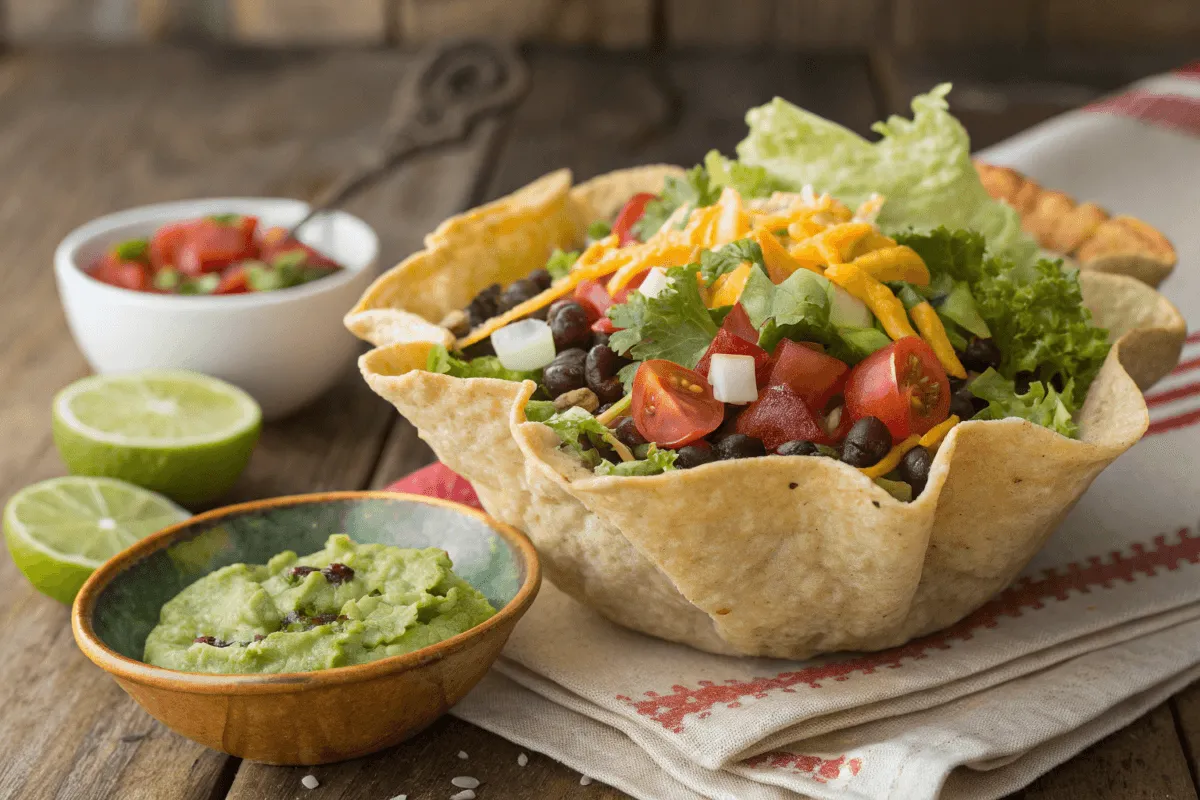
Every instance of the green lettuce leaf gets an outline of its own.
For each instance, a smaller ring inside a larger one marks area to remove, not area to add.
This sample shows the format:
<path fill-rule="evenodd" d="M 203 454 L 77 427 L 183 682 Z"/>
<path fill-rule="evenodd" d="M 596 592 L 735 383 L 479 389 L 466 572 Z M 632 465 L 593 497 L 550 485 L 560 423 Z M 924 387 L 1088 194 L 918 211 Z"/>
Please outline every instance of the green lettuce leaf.
<path fill-rule="evenodd" d="M 665 449 L 659 449 L 651 442 L 644 459 L 617 463 L 615 464 L 606 460 L 601 460 L 594 470 L 597 475 L 621 476 L 646 476 L 659 474 L 666 471 L 674 469 L 674 463 L 677 456 L 676 451 Z"/>
<path fill-rule="evenodd" d="M 903 481 L 896 481 L 881 477 L 873 479 L 875 483 L 886 491 L 897 500 L 901 502 L 910 502 L 913 498 L 912 489 L 911 485 Z"/>
<path fill-rule="evenodd" d="M 545 400 L 531 400 L 526 403 L 524 411 L 527 420 L 534 422 L 544 422 L 552 417 L 557 411 L 553 401 Z"/>
<path fill-rule="evenodd" d="M 751 165 L 726 158 L 716 150 L 712 150 L 705 157 L 704 166 L 709 178 L 710 184 L 718 194 L 721 189 L 727 186 L 733 188 L 744 198 L 764 197 L 784 187 L 779 182 L 772 179 L 765 168 Z"/>
<path fill-rule="evenodd" d="M 926 230 L 942 225 L 976 231 L 985 236 L 991 251 L 1022 263 L 1035 257 L 1038 247 L 1022 230 L 1015 210 L 990 198 L 970 161 L 968 136 L 962 125 L 948 112 L 949 84 L 943 84 L 912 101 L 913 120 L 895 116 L 873 127 L 883 138 L 873 143 L 845 128 L 778 98 L 746 113 L 749 134 L 736 148 L 741 163 L 764 168 L 770 179 L 794 191 L 807 184 L 833 195 L 853 208 L 877 191 L 887 198 L 877 222 L 885 231 Z"/>
<path fill-rule="evenodd" d="M 648 298 L 636 291 L 631 293 L 627 302 L 610 308 L 607 313 L 616 327 L 624 329 L 612 334 L 609 345 L 616 352 L 639 360 L 666 359 L 693 369 L 716 334 L 718 327 L 700 295 L 696 279 L 698 264 L 671 268 L 666 273 L 670 283 L 654 298 Z"/>
<path fill-rule="evenodd" d="M 578 251 L 572 251 L 566 252 L 559 249 L 555 249 L 548 260 L 545 267 L 555 281 L 567 276 L 580 254 Z"/>
<path fill-rule="evenodd" d="M 459 359 L 450 354 L 444 346 L 439 345 L 432 348 L 427 357 L 426 370 L 459 378 L 491 378 L 512 381 L 532 380 L 536 382 L 541 379 L 541 371 L 519 371 L 506 369 L 496 356 L 483 356 L 468 360 Z"/>
<path fill-rule="evenodd" d="M 670 176 L 665 179 L 663 192 L 655 199 L 647 203 L 642 217 L 633 227 L 633 232 L 642 241 L 646 240 L 660 229 L 665 222 L 680 206 L 687 205 L 693 208 L 711 205 L 719 198 L 720 187 L 713 186 L 703 166 L 698 165 L 681 177 Z"/>
<path fill-rule="evenodd" d="M 1051 386 L 1038 381 L 1031 383 L 1026 394 L 1017 394 L 1013 380 L 1005 378 L 993 369 L 989 369 L 971 382 L 968 387 L 972 394 L 988 402 L 988 406 L 975 415 L 974 419 L 990 419 L 995 420 L 1013 417 L 1025 419 L 1035 424 L 1049 428 L 1067 437 L 1077 437 L 1078 428 L 1072 417 L 1074 385 L 1069 380 L 1062 393 L 1058 392 Z"/>
<path fill-rule="evenodd" d="M 713 250 L 706 250 L 701 253 L 700 270 L 707 286 L 711 286 L 718 277 L 736 269 L 744 262 L 755 264 L 765 270 L 764 259 L 760 245 L 754 240 L 748 238 L 735 241 Z"/>

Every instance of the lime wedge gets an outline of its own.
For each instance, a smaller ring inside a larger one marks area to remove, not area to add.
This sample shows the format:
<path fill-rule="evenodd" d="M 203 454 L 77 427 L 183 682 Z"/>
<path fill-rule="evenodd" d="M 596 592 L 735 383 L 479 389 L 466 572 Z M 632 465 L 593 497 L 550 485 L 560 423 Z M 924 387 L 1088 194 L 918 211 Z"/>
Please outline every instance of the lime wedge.
<path fill-rule="evenodd" d="M 102 375 L 81 379 L 62 390 L 53 402 L 53 434 L 58 451 L 72 474 L 117 478 L 161 493 L 186 505 L 209 502 L 229 489 L 246 466 L 261 429 L 261 410 L 247 393 L 225 382 L 190 371 L 145 371 L 126 375 Z"/>
<path fill-rule="evenodd" d="M 3 512 L 3 529 L 8 548 L 16 565 L 39 591 L 68 605 L 90 574 L 107 559 L 149 534 L 187 518 L 189 513 L 163 496 L 121 481 L 108 478 L 64 477 L 44 481 L 24 488 L 10 499 Z"/>

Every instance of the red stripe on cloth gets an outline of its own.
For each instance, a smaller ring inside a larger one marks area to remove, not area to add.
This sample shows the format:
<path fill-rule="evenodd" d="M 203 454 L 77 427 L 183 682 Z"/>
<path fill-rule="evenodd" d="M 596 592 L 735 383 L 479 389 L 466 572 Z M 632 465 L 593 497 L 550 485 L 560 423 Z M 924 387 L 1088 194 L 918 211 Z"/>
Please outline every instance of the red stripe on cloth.
<path fill-rule="evenodd" d="M 441 463 L 439 462 L 416 471 L 387 487 L 388 491 L 401 492 L 449 500 L 482 510 L 482 507 L 474 490 L 470 483 Z"/>
<path fill-rule="evenodd" d="M 745 765 L 751 768 L 769 767 L 775 769 L 784 769 L 806 775 L 821 783 L 841 778 L 844 767 L 851 776 L 857 776 L 862 769 L 863 761 L 860 757 L 847 760 L 846 755 L 841 755 L 834 759 L 828 759 L 812 755 L 799 754 L 782 751 L 774 751 L 754 756 L 744 761 Z"/>
<path fill-rule="evenodd" d="M 1195 383 L 1171 389 L 1145 396 L 1145 404 L 1150 408 L 1162 405 L 1173 401 L 1200 394 L 1200 383 Z"/>
<path fill-rule="evenodd" d="M 1179 415 L 1152 422 L 1144 435 L 1149 436 L 1200 424 L 1200 408 Z"/>
<path fill-rule="evenodd" d="M 1180 361 L 1170 374 L 1174 375 L 1184 373 L 1200 367 L 1200 357 Z"/>
<path fill-rule="evenodd" d="M 1187 77 L 1196 77 L 1200 78 L 1200 60 L 1198 60 L 1182 67 L 1177 70 L 1175 74 Z"/>
<path fill-rule="evenodd" d="M 1100 113 L 1107 113 L 1134 118 L 1138 120 L 1200 136 L 1200 98 L 1174 94 L 1158 94 L 1142 89 L 1136 89 L 1123 94 L 1101 100 L 1088 106 L 1084 110 Z"/>
<path fill-rule="evenodd" d="M 1185 342 L 1188 343 L 1196 343 L 1200 342 L 1200 330 L 1193 332 L 1186 337 Z"/>
<path fill-rule="evenodd" d="M 890 650 L 750 680 L 699 681 L 696 687 L 674 685 L 668 695 L 648 690 L 640 701 L 621 694 L 615 698 L 629 704 L 637 713 L 658 723 L 666 730 L 681 734 L 687 717 L 707 718 L 715 707 L 738 708 L 745 698 L 766 698 L 771 691 L 795 692 L 797 687 L 820 689 L 827 681 L 846 681 L 852 676 L 873 674 L 883 669 L 899 669 L 936 651 L 951 649 L 955 643 L 971 640 L 979 630 L 999 627 L 1003 618 L 1014 618 L 1045 607 L 1048 600 L 1067 601 L 1074 593 L 1087 594 L 1096 589 L 1112 589 L 1116 582 L 1133 583 L 1143 576 L 1150 577 L 1180 568 L 1181 563 L 1200 564 L 1200 538 L 1184 527 L 1178 531 L 1179 541 L 1168 543 L 1165 536 L 1155 536 L 1151 544 L 1131 544 L 1129 553 L 1114 551 L 1106 558 L 1094 555 L 1084 562 L 1044 571 L 1041 578 L 1025 577 L 960 622 L 940 632 Z"/>

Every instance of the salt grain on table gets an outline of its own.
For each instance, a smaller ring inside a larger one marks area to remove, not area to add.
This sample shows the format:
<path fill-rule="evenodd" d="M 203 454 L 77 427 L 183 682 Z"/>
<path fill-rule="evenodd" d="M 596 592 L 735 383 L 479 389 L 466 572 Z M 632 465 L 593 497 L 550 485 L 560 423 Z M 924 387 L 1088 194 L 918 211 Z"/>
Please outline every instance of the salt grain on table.
<path fill-rule="evenodd" d="M 580 782 L 579 782 L 581 786 L 587 786 L 592 783 L 592 779 L 585 775 L 580 778 Z"/>
<path fill-rule="evenodd" d="M 450 800 L 475 800 L 476 796 L 475 792 L 469 789 L 466 789 L 451 796 Z"/>
<path fill-rule="evenodd" d="M 465 789 L 475 789 L 480 785 L 480 781 L 474 777 L 466 776 L 459 776 L 451 779 L 451 782 L 455 787 Z"/>
<path fill-rule="evenodd" d="M 311 774 L 309 775 L 305 775 L 301 780 L 302 785 L 309 790 L 317 788 L 319 786 L 319 782 L 317 778 Z"/>
<path fill-rule="evenodd" d="M 467 760 L 468 758 L 468 754 L 464 751 L 459 751 L 457 755 L 458 758 L 462 760 Z"/>
<path fill-rule="evenodd" d="M 525 767 L 528 763 L 528 756 L 524 753 L 519 753 L 517 760 L 518 766 Z"/>

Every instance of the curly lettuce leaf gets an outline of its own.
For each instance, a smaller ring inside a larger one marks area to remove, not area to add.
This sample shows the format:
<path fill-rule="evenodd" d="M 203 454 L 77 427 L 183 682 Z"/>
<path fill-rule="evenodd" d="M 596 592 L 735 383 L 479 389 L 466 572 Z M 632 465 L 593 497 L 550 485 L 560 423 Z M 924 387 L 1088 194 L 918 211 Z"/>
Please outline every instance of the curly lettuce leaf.
<path fill-rule="evenodd" d="M 546 270 L 550 273 L 552 279 L 557 280 L 565 277 L 569 272 L 580 255 L 580 251 L 563 251 L 559 249 L 555 249 L 549 258 L 545 266 Z"/>
<path fill-rule="evenodd" d="M 652 442 L 643 459 L 617 463 L 601 460 L 594 470 L 597 475 L 618 476 L 644 476 L 655 475 L 673 469 L 677 455 L 675 451 L 666 449 L 659 449 Z"/>
<path fill-rule="evenodd" d="M 700 271 L 707 287 L 712 285 L 718 277 L 736 269 L 745 261 L 765 269 L 764 257 L 760 245 L 752 239 L 747 238 L 732 242 L 712 250 L 706 250 L 701 253 Z"/>
<path fill-rule="evenodd" d="M 744 163 L 723 157 L 716 149 L 706 154 L 703 165 L 708 175 L 711 186 L 718 192 L 726 186 L 733 188 L 744 198 L 765 197 L 776 191 L 784 188 L 782 184 L 771 177 L 765 168 Z"/>
<path fill-rule="evenodd" d="M 873 126 L 883 138 L 873 143 L 845 128 L 778 98 L 746 113 L 749 134 L 736 148 L 741 163 L 764 168 L 770 179 L 796 192 L 806 184 L 833 195 L 853 208 L 877 192 L 887 197 L 877 222 L 885 231 L 926 230 L 942 225 L 976 231 L 985 236 L 991 252 L 1007 256 L 1020 263 L 1034 259 L 1038 248 L 1032 239 L 1021 230 L 1019 217 L 1013 209 L 992 199 L 982 185 L 969 157 L 969 138 L 964 128 L 948 111 L 949 84 L 942 84 L 912 101 L 913 119 L 894 116 Z"/>
<path fill-rule="evenodd" d="M 969 383 L 969 389 L 975 396 L 988 402 L 988 406 L 976 414 L 973 419 L 994 420 L 1015 417 L 1024 419 L 1072 438 L 1078 435 L 1078 427 L 1072 417 L 1074 386 L 1069 380 L 1061 393 L 1055 390 L 1052 386 L 1039 381 L 1032 382 L 1025 394 L 1017 394 L 1014 381 L 1004 377 L 993 369 L 989 369 Z"/>
<path fill-rule="evenodd" d="M 633 227 L 632 231 L 641 241 L 645 241 L 660 229 L 669 217 L 681 206 L 687 205 L 693 208 L 708 206 L 716 202 L 719 196 L 721 188 L 712 184 L 706 171 L 703 166 L 697 165 L 686 173 L 683 177 L 670 176 L 665 179 L 663 191 L 657 197 L 646 205 L 643 215 Z"/>
<path fill-rule="evenodd" d="M 432 348 L 427 357 L 426 370 L 459 378 L 492 378 L 518 382 L 526 380 L 540 381 L 541 370 L 525 371 L 510 370 L 504 367 L 496 356 L 483 356 L 468 360 L 457 359 L 443 346 L 439 345 Z"/>
<path fill-rule="evenodd" d="M 607 312 L 614 325 L 622 329 L 612 334 L 609 345 L 616 352 L 638 360 L 665 359 L 693 369 L 717 333 L 718 327 L 700 294 L 697 282 L 698 264 L 671 268 L 666 272 L 669 283 L 655 298 L 648 298 L 635 290 L 626 303 L 613 306 Z"/>

